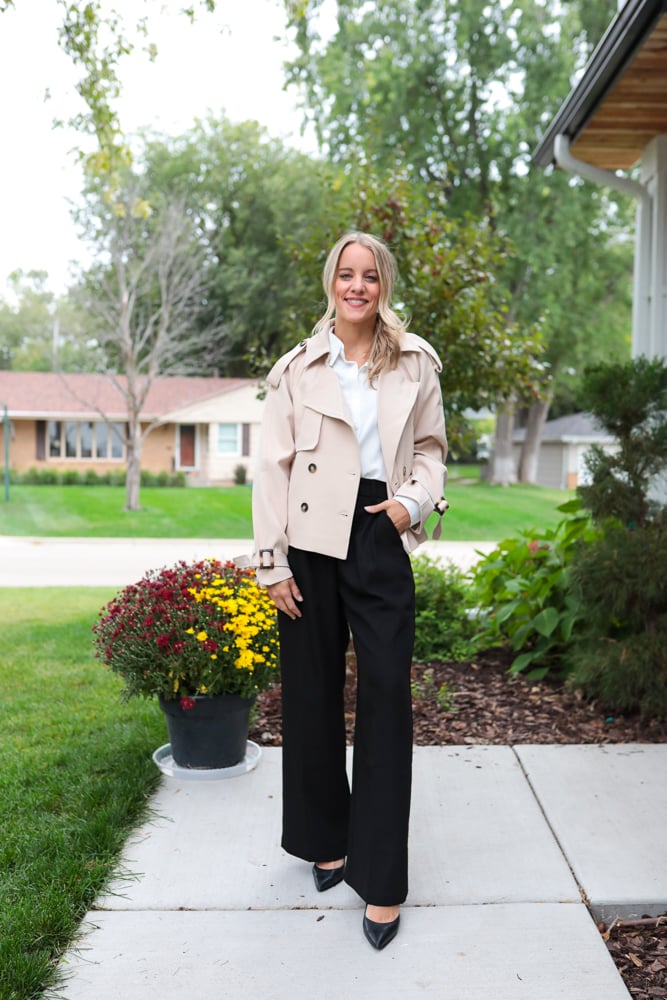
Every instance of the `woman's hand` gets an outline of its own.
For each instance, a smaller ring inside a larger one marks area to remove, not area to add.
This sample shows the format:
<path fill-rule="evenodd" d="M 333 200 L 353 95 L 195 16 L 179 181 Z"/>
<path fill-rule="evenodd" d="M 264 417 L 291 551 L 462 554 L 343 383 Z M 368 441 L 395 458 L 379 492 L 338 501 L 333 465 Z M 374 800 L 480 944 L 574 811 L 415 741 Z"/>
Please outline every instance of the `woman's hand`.
<path fill-rule="evenodd" d="M 365 506 L 364 510 L 371 514 L 375 514 L 384 510 L 390 518 L 399 534 L 401 534 L 409 528 L 411 520 L 410 515 L 407 509 L 400 501 L 389 499 L 375 505 Z"/>
<path fill-rule="evenodd" d="M 303 598 L 293 577 L 287 579 L 267 587 L 267 593 L 278 609 L 288 615 L 292 620 L 303 617 L 296 603 L 301 602 Z"/>

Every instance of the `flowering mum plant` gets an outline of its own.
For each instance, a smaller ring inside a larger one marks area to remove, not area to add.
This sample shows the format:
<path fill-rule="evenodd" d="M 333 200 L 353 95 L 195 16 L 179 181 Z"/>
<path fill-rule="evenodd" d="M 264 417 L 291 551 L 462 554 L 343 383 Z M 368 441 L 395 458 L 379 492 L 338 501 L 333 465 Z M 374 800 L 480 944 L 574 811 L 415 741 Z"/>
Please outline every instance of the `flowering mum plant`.
<path fill-rule="evenodd" d="M 266 592 L 257 585 L 253 571 L 211 559 L 188 564 L 182 561 L 170 568 L 149 571 L 138 583 L 127 586 L 101 610 L 93 629 L 96 655 L 124 680 L 123 698 L 160 696 L 167 700 L 179 700 L 183 708 L 193 708 L 195 695 L 234 694 L 249 698 L 268 688 L 278 675 L 278 638 L 276 609 Z"/>

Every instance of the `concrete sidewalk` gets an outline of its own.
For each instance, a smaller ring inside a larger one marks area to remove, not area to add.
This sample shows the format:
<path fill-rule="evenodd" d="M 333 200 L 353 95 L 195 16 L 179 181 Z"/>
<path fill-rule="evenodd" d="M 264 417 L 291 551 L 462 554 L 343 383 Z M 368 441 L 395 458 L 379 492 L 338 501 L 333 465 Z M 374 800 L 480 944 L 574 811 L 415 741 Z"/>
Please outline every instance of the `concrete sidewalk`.
<path fill-rule="evenodd" d="M 187 561 L 213 557 L 224 560 L 252 553 L 252 542 L 247 539 L 166 539 L 17 537 L 0 535 L 0 587 L 67 586 L 108 586 L 121 587 L 138 581 L 147 570 L 173 564 L 182 559 Z M 481 556 L 495 547 L 495 542 L 429 542 L 420 547 L 419 551 L 439 560 L 452 562 L 463 570 L 469 569 Z"/>
<path fill-rule="evenodd" d="M 201 781 L 164 777 L 152 804 L 155 818 L 136 831 L 125 850 L 120 877 L 85 920 L 80 941 L 64 960 L 65 987 L 47 996 L 76 1000 L 219 1000 L 328 1000 L 433 996 L 445 1000 L 623 1000 L 630 997 L 582 899 L 588 899 L 596 916 L 656 914 L 667 910 L 667 745 L 581 746 L 530 746 L 416 747 L 411 840 L 411 886 L 397 939 L 382 953 L 374 952 L 361 935 L 362 902 L 346 884 L 318 895 L 308 866 L 280 850 L 280 748 L 265 748 L 255 770 L 229 780 Z"/>

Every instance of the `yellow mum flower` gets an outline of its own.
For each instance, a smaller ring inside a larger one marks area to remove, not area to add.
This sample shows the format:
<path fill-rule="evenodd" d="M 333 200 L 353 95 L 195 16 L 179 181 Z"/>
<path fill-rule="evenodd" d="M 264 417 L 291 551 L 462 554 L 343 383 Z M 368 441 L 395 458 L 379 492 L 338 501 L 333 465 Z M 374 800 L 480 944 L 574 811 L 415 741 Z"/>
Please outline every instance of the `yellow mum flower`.
<path fill-rule="evenodd" d="M 207 640 L 208 638 L 208 633 L 203 630 L 198 633 L 197 632 L 196 638 L 197 640 L 202 642 Z"/>

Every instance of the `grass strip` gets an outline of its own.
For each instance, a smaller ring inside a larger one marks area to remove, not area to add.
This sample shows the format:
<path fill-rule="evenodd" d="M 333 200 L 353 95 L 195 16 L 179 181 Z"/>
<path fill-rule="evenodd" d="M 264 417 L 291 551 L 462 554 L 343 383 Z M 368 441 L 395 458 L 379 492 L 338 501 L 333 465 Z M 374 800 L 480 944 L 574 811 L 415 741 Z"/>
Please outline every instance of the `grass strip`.
<path fill-rule="evenodd" d="M 123 511 L 124 491 L 121 487 L 49 486 L 12 486 L 9 503 L 0 505 L 0 535 L 63 537 L 114 537 L 243 539 L 252 537 L 251 508 L 251 489 L 247 486 L 220 488 L 144 488 L 141 492 L 142 510 L 134 512 Z M 510 537 L 528 527 L 554 527 L 562 517 L 556 508 L 572 496 L 572 492 L 519 484 L 506 488 L 492 486 L 485 482 L 460 476 L 456 470 L 446 491 L 451 507 L 444 519 L 442 540 L 459 541 L 499 540 Z M 436 522 L 434 517 L 427 526 L 430 535 Z"/>
<path fill-rule="evenodd" d="M 71 943 L 87 910 L 111 879 L 127 835 L 147 814 L 147 800 L 160 779 L 150 755 L 166 739 L 161 710 L 153 703 L 123 704 L 119 696 L 120 682 L 93 657 L 90 629 L 100 607 L 113 595 L 111 589 L 45 589 L 0 590 L 0 668 L 4 691 L 0 706 L 0 873 L 0 996 L 5 1000 L 31 1000 L 58 982 L 57 961 Z"/>

